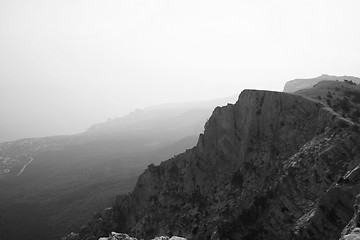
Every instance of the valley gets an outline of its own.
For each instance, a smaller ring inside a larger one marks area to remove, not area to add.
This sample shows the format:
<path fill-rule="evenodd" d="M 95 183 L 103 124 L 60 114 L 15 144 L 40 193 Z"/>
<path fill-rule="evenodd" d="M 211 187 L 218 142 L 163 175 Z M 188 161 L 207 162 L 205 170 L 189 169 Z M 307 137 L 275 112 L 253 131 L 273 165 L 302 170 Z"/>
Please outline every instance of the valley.
<path fill-rule="evenodd" d="M 0 147 L 1 165 L 2 173 L 0 177 L 0 239 L 16 240 L 23 239 L 57 239 L 69 232 L 77 229 L 97 212 L 111 205 L 119 193 L 128 193 L 135 186 L 137 178 L 146 167 L 151 164 L 158 164 L 195 145 L 204 123 L 211 114 L 213 107 L 227 101 L 222 99 L 208 102 L 179 104 L 154 107 L 130 114 L 124 117 L 100 124 L 81 134 L 22 139 L 17 141 L 2 143 Z"/>
<path fill-rule="evenodd" d="M 302 89 L 294 93 L 248 90 L 243 91 L 236 103 L 212 109 L 213 102 L 202 108 L 195 104 L 171 108 L 166 105 L 133 112 L 126 116 L 92 126 L 88 131 L 80 134 L 18 140 L 1 144 L 0 207 L 0 237 L 11 240 L 28 239 L 58 239 L 67 235 L 76 240 L 103 237 L 114 231 L 128 233 L 135 237 L 148 239 L 162 235 L 180 235 L 190 239 L 205 239 L 209 238 L 232 239 L 251 238 L 262 239 L 321 239 L 323 235 L 336 240 L 353 213 L 351 209 L 358 191 L 357 172 L 359 154 L 359 105 L 360 87 L 352 82 L 325 80 L 316 83 L 312 88 Z M 332 225 L 332 231 L 324 230 L 319 221 Z"/>

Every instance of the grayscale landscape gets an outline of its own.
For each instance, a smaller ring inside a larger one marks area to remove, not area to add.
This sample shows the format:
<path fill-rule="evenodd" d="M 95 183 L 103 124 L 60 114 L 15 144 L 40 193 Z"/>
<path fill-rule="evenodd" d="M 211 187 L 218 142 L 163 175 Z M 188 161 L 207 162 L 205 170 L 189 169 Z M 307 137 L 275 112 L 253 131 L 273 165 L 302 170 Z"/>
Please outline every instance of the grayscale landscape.
<path fill-rule="evenodd" d="M 340 1 L 197 1 L 99 1 L 95 0 L 53 1 L 4 0 L 0 4 L 0 240 L 264 240 L 355 240 L 360 239 L 360 34 L 359 2 L 354 0 Z"/>

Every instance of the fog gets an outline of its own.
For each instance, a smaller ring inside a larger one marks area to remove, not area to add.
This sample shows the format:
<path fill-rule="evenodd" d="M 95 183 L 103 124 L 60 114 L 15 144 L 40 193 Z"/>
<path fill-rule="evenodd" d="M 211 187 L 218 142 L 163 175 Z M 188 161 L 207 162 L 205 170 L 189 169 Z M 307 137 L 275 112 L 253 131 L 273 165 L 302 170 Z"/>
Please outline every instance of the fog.
<path fill-rule="evenodd" d="M 0 142 L 29 137 L 78 133 L 84 131 L 92 124 L 104 121 L 109 118 L 119 117 L 133 110 L 163 103 L 206 100 L 236 95 L 246 88 L 282 91 L 285 82 L 297 78 L 315 77 L 323 74 L 360 76 L 360 17 L 358 13 L 360 2 L 356 0 L 292 1 L 237 1 L 183 0 L 179 1 L 61 0 L 1 0 L 0 8 Z"/>

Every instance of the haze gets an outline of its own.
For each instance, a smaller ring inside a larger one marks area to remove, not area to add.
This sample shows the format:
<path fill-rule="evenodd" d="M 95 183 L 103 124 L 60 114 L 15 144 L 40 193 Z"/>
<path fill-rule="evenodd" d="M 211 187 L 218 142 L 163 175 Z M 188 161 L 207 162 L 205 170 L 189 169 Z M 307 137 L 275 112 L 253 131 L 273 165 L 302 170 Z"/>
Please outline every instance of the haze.
<path fill-rule="evenodd" d="M 309 1 L 183 1 L 153 1 L 35 0 L 1 0 L 0 8 L 0 142 L 29 137 L 78 133 L 84 131 L 92 124 L 104 121 L 109 118 L 118 117 L 136 109 L 168 102 L 195 101 L 238 95 L 244 88 L 265 89 L 281 91 L 285 82 L 297 78 L 315 77 L 323 74 L 360 76 L 360 17 L 358 13 L 360 1 L 339 0 Z"/>

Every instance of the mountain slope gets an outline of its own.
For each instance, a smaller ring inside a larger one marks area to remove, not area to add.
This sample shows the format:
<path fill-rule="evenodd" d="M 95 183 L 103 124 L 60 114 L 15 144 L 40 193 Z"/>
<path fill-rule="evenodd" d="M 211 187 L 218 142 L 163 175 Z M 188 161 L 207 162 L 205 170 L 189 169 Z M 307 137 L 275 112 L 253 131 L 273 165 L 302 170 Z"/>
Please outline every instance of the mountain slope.
<path fill-rule="evenodd" d="M 310 89 L 316 84 L 322 81 L 346 81 L 344 80 L 355 82 L 353 83 L 359 84 L 360 82 L 360 78 L 349 76 L 333 76 L 324 74 L 318 77 L 307 79 L 297 79 L 286 82 L 283 92 L 295 92 L 304 89 Z"/>
<path fill-rule="evenodd" d="M 338 239 L 342 229 L 352 217 L 352 205 L 355 199 L 356 191 L 349 186 L 349 173 L 358 166 L 360 150 L 359 124 L 341 116 L 324 103 L 301 95 L 264 91 L 244 90 L 236 104 L 215 109 L 195 147 L 157 166 L 152 165 L 140 176 L 134 189 L 130 194 L 119 196 L 111 209 L 107 209 L 104 213 L 95 216 L 93 220 L 82 228 L 76 239 L 85 239 L 92 236 L 106 236 L 110 231 L 125 232 L 137 237 L 148 239 L 157 235 L 179 235 L 194 239 Z"/>
<path fill-rule="evenodd" d="M 0 145 L 0 183 L 0 239 L 16 240 L 21 239 L 56 239 L 70 231 L 75 231 L 96 212 L 110 205 L 114 200 L 116 195 L 129 192 L 135 186 L 137 177 L 151 163 L 157 164 L 195 145 L 199 134 L 203 129 L 204 123 L 215 106 L 214 101 L 196 104 L 173 104 L 153 107 L 149 109 L 140 110 L 145 114 L 135 116 L 129 113 L 129 116 L 100 124 L 95 128 L 79 135 L 57 136 L 43 138 L 25 139 L 4 143 Z M 221 104 L 223 99 L 215 100 Z"/>

